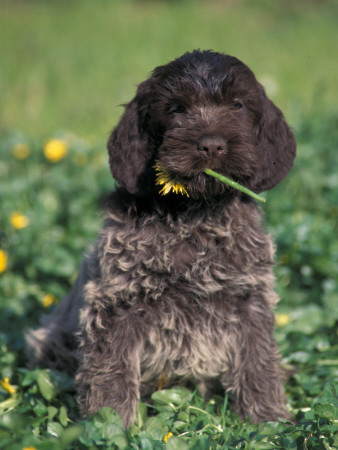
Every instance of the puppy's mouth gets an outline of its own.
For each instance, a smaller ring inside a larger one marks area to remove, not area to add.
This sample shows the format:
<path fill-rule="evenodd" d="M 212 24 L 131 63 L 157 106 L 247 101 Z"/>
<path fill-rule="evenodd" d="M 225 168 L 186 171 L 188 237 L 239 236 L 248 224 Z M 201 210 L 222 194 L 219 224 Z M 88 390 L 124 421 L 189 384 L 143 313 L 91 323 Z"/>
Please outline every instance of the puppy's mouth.
<path fill-rule="evenodd" d="M 203 197 L 208 197 L 221 194 L 232 189 L 229 185 L 226 185 L 217 180 L 206 175 L 205 170 L 210 167 L 197 171 L 193 175 L 185 176 L 181 176 L 168 169 L 161 161 L 157 160 L 154 167 L 156 174 L 156 185 L 159 186 L 159 193 L 162 195 L 166 195 L 170 193 L 180 194 L 184 196 L 190 197 L 197 199 Z"/>
<path fill-rule="evenodd" d="M 160 188 L 161 195 L 166 195 L 172 192 L 182 195 L 187 195 L 194 199 L 210 198 L 235 192 L 233 185 L 227 184 L 205 173 L 205 169 L 210 169 L 218 174 L 225 176 L 232 181 L 246 185 L 249 179 L 254 175 L 256 167 L 255 150 L 252 142 L 249 138 L 235 133 L 220 136 L 215 133 L 202 133 L 198 136 L 194 135 L 187 138 L 187 131 L 182 137 L 178 129 L 166 134 L 163 142 L 159 149 L 157 156 L 158 161 L 155 166 L 156 174 L 156 183 Z"/>
<path fill-rule="evenodd" d="M 193 198 L 198 199 L 201 197 L 201 182 L 205 182 L 204 177 L 200 182 L 196 192 L 196 181 L 192 184 L 188 182 L 186 183 L 179 180 L 175 175 L 171 175 L 160 161 L 157 161 L 154 167 L 157 174 L 156 184 L 163 186 L 160 192 L 161 195 L 165 195 L 172 191 L 177 194 L 179 193 L 189 197 L 189 192 L 191 192 Z M 237 190 L 265 204 L 266 199 L 258 195 L 254 192 L 242 185 L 208 168 L 203 171 L 207 176 L 212 177 L 215 183 L 215 179 L 222 182 L 228 190 Z M 207 189 L 203 189 L 203 197 L 207 198 Z M 213 188 L 213 196 L 217 193 Z M 205 187 L 209 187 L 209 183 Z"/>

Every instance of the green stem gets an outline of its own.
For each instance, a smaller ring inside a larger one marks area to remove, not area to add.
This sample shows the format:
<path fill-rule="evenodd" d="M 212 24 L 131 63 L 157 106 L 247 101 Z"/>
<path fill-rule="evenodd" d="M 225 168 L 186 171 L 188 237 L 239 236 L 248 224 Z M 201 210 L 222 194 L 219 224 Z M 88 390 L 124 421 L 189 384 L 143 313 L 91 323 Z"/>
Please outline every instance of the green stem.
<path fill-rule="evenodd" d="M 206 174 L 212 176 L 217 179 L 226 184 L 227 184 L 233 188 L 238 190 L 246 194 L 263 203 L 265 203 L 266 199 L 256 194 L 238 183 L 233 181 L 226 177 L 217 173 L 212 170 L 207 168 L 204 171 Z"/>

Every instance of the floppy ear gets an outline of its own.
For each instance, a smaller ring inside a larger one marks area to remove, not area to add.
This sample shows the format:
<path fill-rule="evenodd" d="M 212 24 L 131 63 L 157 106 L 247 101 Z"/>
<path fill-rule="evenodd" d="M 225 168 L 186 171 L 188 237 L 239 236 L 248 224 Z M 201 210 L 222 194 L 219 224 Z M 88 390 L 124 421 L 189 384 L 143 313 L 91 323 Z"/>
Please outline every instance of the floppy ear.
<path fill-rule="evenodd" d="M 250 188 L 256 192 L 261 192 L 272 188 L 282 181 L 292 166 L 294 158 L 296 154 L 296 144 L 294 136 L 286 122 L 282 113 L 267 97 L 261 85 L 262 105 L 262 114 L 256 126 L 256 131 L 257 139 L 256 146 L 259 158 L 260 169 L 250 181 Z"/>
<path fill-rule="evenodd" d="M 131 102 L 126 105 L 125 111 L 116 127 L 111 134 L 107 145 L 109 156 L 110 169 L 114 178 L 131 193 L 136 193 L 137 189 L 138 179 L 145 167 L 147 160 L 150 158 L 152 151 L 150 139 L 150 131 L 147 124 L 149 114 L 150 90 L 150 81 L 148 80 L 139 85 L 135 98 Z"/>

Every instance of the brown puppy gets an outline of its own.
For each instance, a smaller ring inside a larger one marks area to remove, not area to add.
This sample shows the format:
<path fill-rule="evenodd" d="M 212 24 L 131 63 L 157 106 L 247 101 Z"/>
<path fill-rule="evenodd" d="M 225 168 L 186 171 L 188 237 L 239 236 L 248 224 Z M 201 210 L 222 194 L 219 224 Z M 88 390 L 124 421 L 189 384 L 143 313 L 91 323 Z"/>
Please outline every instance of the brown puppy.
<path fill-rule="evenodd" d="M 278 351 L 273 337 L 274 321 L 273 309 L 277 302 L 272 271 L 274 248 L 270 238 L 262 231 L 260 210 L 252 199 L 206 175 L 203 169 L 210 168 L 235 180 L 257 193 L 272 188 L 284 178 L 292 165 L 295 154 L 295 140 L 280 111 L 267 97 L 251 70 L 236 58 L 208 51 L 193 51 L 164 66 L 156 68 L 149 79 L 140 85 L 135 97 L 129 104 L 108 142 L 111 172 L 121 186 L 110 197 L 105 225 L 93 250 L 83 262 L 79 277 L 72 291 L 49 317 L 44 317 L 42 327 L 28 335 L 32 361 L 75 374 L 80 408 L 85 416 L 107 405 L 118 410 L 127 428 L 134 422 L 138 398 L 155 390 L 160 377 L 164 375 L 169 384 L 193 380 L 204 394 L 219 386 L 230 393 L 236 412 L 243 418 L 250 416 L 255 421 L 288 417 L 282 385 L 282 375 L 278 365 Z M 171 192 L 164 196 L 160 196 L 154 166 L 157 160 L 167 172 L 166 176 L 185 186 L 189 197 Z"/>

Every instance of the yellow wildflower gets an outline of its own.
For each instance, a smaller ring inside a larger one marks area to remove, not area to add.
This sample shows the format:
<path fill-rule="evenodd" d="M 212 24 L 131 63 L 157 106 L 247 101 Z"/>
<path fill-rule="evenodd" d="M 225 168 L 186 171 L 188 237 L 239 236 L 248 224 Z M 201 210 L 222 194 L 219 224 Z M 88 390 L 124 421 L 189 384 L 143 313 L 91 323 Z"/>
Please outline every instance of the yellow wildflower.
<path fill-rule="evenodd" d="M 276 324 L 279 328 L 280 327 L 287 325 L 290 321 L 291 320 L 289 315 L 285 313 L 278 313 L 280 314 L 276 314 Z"/>
<path fill-rule="evenodd" d="M 31 446 L 27 447 L 23 447 L 23 449 L 21 450 L 37 450 L 35 446 Z"/>
<path fill-rule="evenodd" d="M 47 308 L 54 304 L 58 302 L 58 300 L 54 295 L 50 294 L 46 294 L 43 298 L 42 302 L 44 307 Z"/>
<path fill-rule="evenodd" d="M 8 253 L 3 250 L 0 249 L 0 273 L 4 272 L 5 271 L 7 267 Z"/>
<path fill-rule="evenodd" d="M 28 217 L 27 217 L 22 214 L 18 212 L 13 212 L 10 217 L 10 221 L 13 227 L 17 229 L 21 229 L 27 227 L 29 223 L 29 221 Z"/>
<path fill-rule="evenodd" d="M 8 392 L 11 394 L 15 394 L 16 392 L 16 387 L 12 386 L 9 382 L 9 378 L 7 377 L 5 377 L 4 380 L 0 380 L 0 383 L 3 388 Z"/>
<path fill-rule="evenodd" d="M 164 442 L 167 442 L 173 435 L 172 431 L 171 433 L 170 431 L 163 439 Z"/>
<path fill-rule="evenodd" d="M 161 195 L 167 195 L 172 189 L 176 194 L 178 193 L 189 196 L 187 189 L 183 184 L 174 177 L 170 175 L 164 165 L 160 161 L 156 161 L 155 170 L 157 172 L 156 177 L 156 185 L 164 185 L 160 192 Z"/>
<path fill-rule="evenodd" d="M 44 153 L 46 158 L 51 162 L 56 162 L 65 157 L 68 151 L 68 148 L 66 142 L 62 140 L 56 139 L 52 139 L 48 141 L 47 142 L 44 147 Z"/>
<path fill-rule="evenodd" d="M 16 159 L 25 159 L 29 156 L 30 152 L 30 150 L 27 144 L 21 143 L 19 143 L 15 145 L 13 149 L 13 154 Z"/>

